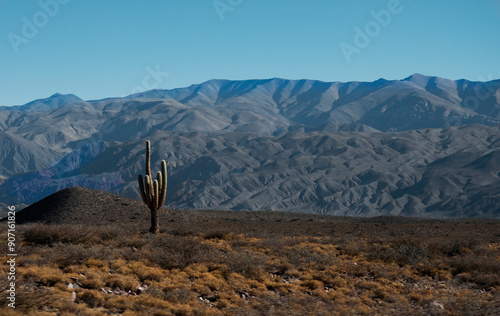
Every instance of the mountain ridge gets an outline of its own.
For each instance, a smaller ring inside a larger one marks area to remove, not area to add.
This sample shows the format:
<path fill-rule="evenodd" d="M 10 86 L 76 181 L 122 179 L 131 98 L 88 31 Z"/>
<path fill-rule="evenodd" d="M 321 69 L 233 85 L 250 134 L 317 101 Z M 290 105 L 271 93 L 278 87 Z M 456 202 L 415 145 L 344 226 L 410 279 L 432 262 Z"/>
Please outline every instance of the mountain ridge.
<path fill-rule="evenodd" d="M 488 99 L 496 99 L 494 104 L 498 104 L 498 90 L 500 81 L 476 82 L 463 80 L 455 81 L 436 77 L 432 77 L 415 74 L 402 80 L 388 80 L 382 79 L 372 82 L 326 82 L 314 80 L 289 80 L 277 78 L 262 80 L 241 80 L 237 81 L 223 80 L 212 80 L 183 89 L 163 90 L 156 90 L 133 95 L 134 98 L 171 98 L 187 105 L 195 102 L 213 107 L 224 106 L 231 108 L 237 108 L 237 102 L 242 102 L 242 96 L 253 90 L 255 96 L 245 102 L 250 103 L 260 103 L 260 112 L 279 113 L 297 123 L 309 124 L 321 120 L 324 125 L 328 120 L 341 124 L 353 124 L 374 107 L 368 104 L 378 105 L 384 102 L 391 102 L 390 97 L 396 95 L 395 90 L 400 93 L 406 91 L 406 103 L 403 98 L 393 99 L 393 103 L 403 104 L 407 109 L 410 104 L 423 104 L 431 103 L 441 110 L 440 119 L 435 126 L 403 126 L 399 127 L 389 126 L 370 126 L 381 131 L 402 130 L 431 127 L 437 127 L 446 123 L 452 125 L 457 120 L 469 120 L 472 112 L 468 104 L 463 104 L 464 98 L 473 97 L 472 102 L 482 102 L 474 96 L 480 89 L 488 89 Z M 499 124 L 498 107 L 494 105 L 493 109 L 479 113 L 490 117 L 477 118 L 468 123 L 483 123 L 494 125 Z M 264 93 L 269 90 L 271 85 L 276 90 L 271 96 Z M 321 115 L 312 114 L 311 108 Z M 299 114 L 306 111 L 303 116 Z M 212 92 L 211 96 L 206 91 Z M 377 114 L 381 115 L 385 110 Z M 422 110 L 417 108 L 418 113 Z M 466 101 L 471 102 L 471 98 Z"/>
<path fill-rule="evenodd" d="M 172 197 L 168 201 L 173 207 L 251 210 L 270 209 L 343 215 L 404 215 L 442 217 L 471 216 L 498 217 L 500 213 L 498 155 L 500 115 L 500 80 L 481 82 L 446 79 L 415 74 L 401 80 L 377 80 L 373 82 L 332 82 L 275 78 L 256 80 L 213 80 L 183 88 L 147 91 L 122 98 L 85 101 L 75 96 L 57 94 L 20 107 L 0 107 L 0 144 L 4 144 L 0 158 L 0 195 L 3 203 L 32 203 L 65 187 L 78 185 L 138 198 L 135 183 L 137 173 L 142 172 L 144 141 L 149 138 L 154 145 L 153 161 L 168 159 Z"/>
<path fill-rule="evenodd" d="M 500 148 L 500 127 L 485 127 L 477 125 L 442 129 L 432 129 L 391 133 L 338 132 L 291 133 L 281 136 L 271 136 L 237 132 L 208 135 L 193 133 L 180 134 L 168 131 L 156 131 L 148 137 L 152 144 L 152 169 L 158 169 L 157 162 L 164 158 L 168 163 L 169 185 L 166 204 L 173 208 L 185 208 L 230 210 L 275 210 L 338 215 L 372 216 L 387 215 L 419 216 L 440 218 L 453 217 L 500 217 L 500 167 L 496 161 Z M 36 177 L 15 178 L 17 184 L 24 187 L 13 200 L 5 190 L 13 185 L 9 182 L 0 185 L 0 195 L 3 201 L 33 203 L 43 195 L 28 201 L 42 192 L 49 193 L 66 186 L 84 186 L 112 192 L 139 200 L 135 176 L 143 172 L 144 138 L 129 142 L 109 144 L 84 165 L 75 165 L 75 169 L 66 172 L 67 176 L 56 175 L 51 171 L 40 171 Z"/>

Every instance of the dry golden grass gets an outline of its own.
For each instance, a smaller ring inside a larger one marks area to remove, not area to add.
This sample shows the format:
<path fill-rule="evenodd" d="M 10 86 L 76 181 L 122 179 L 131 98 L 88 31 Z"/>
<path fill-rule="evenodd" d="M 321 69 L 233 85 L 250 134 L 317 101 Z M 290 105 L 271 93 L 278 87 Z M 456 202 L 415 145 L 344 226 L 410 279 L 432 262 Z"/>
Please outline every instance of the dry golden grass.
<path fill-rule="evenodd" d="M 19 240 L 18 253 L 16 310 L 9 309 L 3 299 L 1 309 L 9 315 L 318 315 L 500 315 L 500 222 L 493 220 L 457 220 L 453 221 L 394 218 L 363 219 L 259 212 L 254 213 L 178 211 L 165 218 L 163 232 L 157 236 L 148 233 L 147 221 L 123 226 L 96 226 L 24 224 L 18 226 Z M 5 298 L 7 287 L 6 278 L 1 278 L 0 289 Z M 3 276 L 8 269 L 4 264 L 0 269 Z"/>

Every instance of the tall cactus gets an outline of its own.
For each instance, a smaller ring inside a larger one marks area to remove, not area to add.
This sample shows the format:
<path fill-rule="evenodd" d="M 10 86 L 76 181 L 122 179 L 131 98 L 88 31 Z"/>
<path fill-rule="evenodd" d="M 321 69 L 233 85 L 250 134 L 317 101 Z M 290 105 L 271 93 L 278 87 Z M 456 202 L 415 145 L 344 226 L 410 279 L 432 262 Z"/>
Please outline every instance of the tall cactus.
<path fill-rule="evenodd" d="M 150 168 L 150 143 L 149 139 L 146 143 L 146 151 L 145 176 L 143 180 L 142 175 L 138 175 L 139 190 L 143 201 L 151 211 L 151 225 L 150 232 L 155 234 L 159 233 L 159 210 L 163 205 L 165 201 L 167 188 L 167 169 L 165 160 L 162 160 L 161 165 L 161 172 L 158 172 L 156 180 L 153 180 Z"/>

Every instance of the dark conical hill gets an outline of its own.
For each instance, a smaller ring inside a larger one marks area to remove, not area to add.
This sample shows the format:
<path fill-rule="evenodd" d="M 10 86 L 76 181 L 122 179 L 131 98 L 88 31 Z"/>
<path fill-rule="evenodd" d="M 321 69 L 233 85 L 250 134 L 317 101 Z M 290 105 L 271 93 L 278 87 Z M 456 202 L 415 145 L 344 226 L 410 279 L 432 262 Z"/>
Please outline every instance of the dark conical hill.
<path fill-rule="evenodd" d="M 94 225 L 107 224 L 114 222 L 120 223 L 133 222 L 147 220 L 149 217 L 149 209 L 141 202 L 109 193 L 80 187 L 73 187 L 64 189 L 53 194 L 16 213 L 16 222 L 20 224 L 32 222 L 38 222 L 50 224 L 71 224 Z"/>

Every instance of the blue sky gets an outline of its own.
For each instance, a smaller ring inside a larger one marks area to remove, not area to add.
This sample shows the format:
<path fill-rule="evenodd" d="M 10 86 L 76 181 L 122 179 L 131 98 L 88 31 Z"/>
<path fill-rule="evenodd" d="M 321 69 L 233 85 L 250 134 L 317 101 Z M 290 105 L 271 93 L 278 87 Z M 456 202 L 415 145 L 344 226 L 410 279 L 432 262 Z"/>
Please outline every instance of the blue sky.
<path fill-rule="evenodd" d="M 382 0 L 378 1 L 338 0 L 156 0 L 140 1 L 118 0 L 0 0 L 0 105 L 17 105 L 57 93 L 73 93 L 86 100 L 125 95 L 151 88 L 167 89 L 186 86 L 212 79 L 247 79 L 280 77 L 290 79 L 316 79 L 326 81 L 372 81 L 379 78 L 398 79 L 417 73 L 455 79 L 483 80 L 500 78 L 500 0 L 441 0 Z"/>

